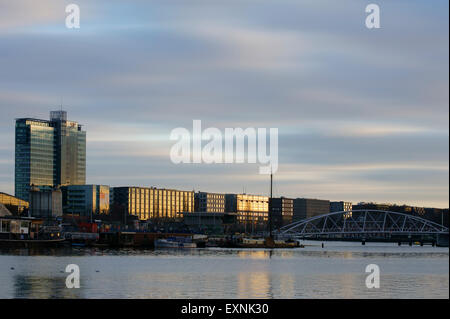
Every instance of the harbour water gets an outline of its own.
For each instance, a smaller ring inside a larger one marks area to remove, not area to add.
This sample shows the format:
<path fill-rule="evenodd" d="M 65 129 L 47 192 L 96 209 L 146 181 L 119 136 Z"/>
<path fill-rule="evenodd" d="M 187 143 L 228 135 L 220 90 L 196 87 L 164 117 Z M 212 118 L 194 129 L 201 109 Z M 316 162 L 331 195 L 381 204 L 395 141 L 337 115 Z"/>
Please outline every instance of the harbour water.
<path fill-rule="evenodd" d="M 389 243 L 368 243 L 363 247 L 361 243 L 343 242 L 325 242 L 322 249 L 321 242 L 304 242 L 305 248 L 271 250 L 267 249 L 221 249 L 217 248 L 141 250 L 130 249 L 68 248 L 37 250 L 24 249 L 0 250 L 0 298 L 234 298 L 449 298 L 449 249 L 429 246 L 399 246 Z M 81 288 L 68 290 L 65 283 L 67 275 L 65 269 L 68 264 L 79 265 Z M 368 264 L 377 264 L 380 269 L 380 288 L 367 288 L 365 282 L 368 275 L 365 271 Z"/>

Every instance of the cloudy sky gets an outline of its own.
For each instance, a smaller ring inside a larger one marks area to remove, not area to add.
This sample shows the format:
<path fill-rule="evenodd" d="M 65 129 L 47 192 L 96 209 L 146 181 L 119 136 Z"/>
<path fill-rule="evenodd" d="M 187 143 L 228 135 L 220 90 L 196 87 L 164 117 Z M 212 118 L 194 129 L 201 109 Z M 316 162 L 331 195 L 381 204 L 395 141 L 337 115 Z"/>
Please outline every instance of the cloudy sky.
<path fill-rule="evenodd" d="M 69 118 L 83 124 L 87 132 L 87 182 L 117 186 L 134 185 L 220 192 L 240 192 L 269 194 L 269 177 L 258 174 L 258 164 L 172 164 L 168 153 L 174 142 L 169 140 L 170 131 L 178 126 L 192 130 L 192 120 L 200 119 L 204 128 L 249 127 L 279 128 L 279 166 L 274 185 L 275 195 L 318 198 L 334 200 L 389 202 L 426 206 L 449 207 L 449 197 L 449 33 L 448 1 L 375 1 L 381 7 L 381 29 L 367 29 L 365 7 L 371 1 L 355 0 L 157 0 L 153 1 L 29 0 L 0 0 L 0 191 L 14 193 L 14 119 L 20 117 L 48 118 L 49 110 L 58 109 L 62 99 Z M 81 11 L 81 29 L 66 29 L 65 5 L 77 3 Z"/>

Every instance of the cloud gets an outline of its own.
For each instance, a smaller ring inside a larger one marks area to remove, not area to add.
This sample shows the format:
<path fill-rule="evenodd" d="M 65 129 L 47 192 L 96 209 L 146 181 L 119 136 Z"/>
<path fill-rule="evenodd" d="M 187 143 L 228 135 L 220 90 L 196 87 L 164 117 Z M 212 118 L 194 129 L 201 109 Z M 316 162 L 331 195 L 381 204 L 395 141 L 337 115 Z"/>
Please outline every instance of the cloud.
<path fill-rule="evenodd" d="M 0 161 L 1 175 L 0 188 L 13 191 L 14 118 L 25 116 L 47 118 L 49 110 L 60 107 L 61 97 L 71 119 L 83 123 L 88 135 L 88 182 L 116 185 L 149 185 L 239 193 L 244 186 L 249 193 L 268 193 L 267 177 L 258 175 L 256 165 L 175 165 L 170 162 L 168 151 L 173 143 L 167 138 L 174 127 L 191 128 L 193 119 L 201 119 L 203 127 L 278 127 L 280 149 L 279 194 L 353 200 L 400 201 L 430 205 L 448 206 L 448 3 L 440 0 L 431 4 L 420 1 L 382 1 L 382 30 L 367 30 L 364 26 L 364 4 L 356 0 L 341 2 L 245 0 L 213 1 L 192 0 L 107 2 L 78 0 L 81 10 L 81 29 L 75 31 L 64 28 L 64 6 L 70 2 L 44 1 L 10 1 L 0 3 Z"/>

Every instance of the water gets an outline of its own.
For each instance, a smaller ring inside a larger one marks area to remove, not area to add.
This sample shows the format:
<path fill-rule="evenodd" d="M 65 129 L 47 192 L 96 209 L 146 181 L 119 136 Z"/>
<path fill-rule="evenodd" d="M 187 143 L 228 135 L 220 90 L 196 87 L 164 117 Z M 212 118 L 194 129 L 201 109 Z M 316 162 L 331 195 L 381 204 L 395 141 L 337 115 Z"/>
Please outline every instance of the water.
<path fill-rule="evenodd" d="M 325 247 L 321 249 L 320 242 L 305 242 L 306 248 L 274 250 L 254 249 L 250 250 L 213 248 L 184 250 L 142 250 L 124 249 L 118 250 L 83 248 L 48 249 L 44 250 L 0 250 L 0 298 L 449 298 L 449 249 L 426 246 L 402 246 L 386 243 L 368 243 L 364 247 L 360 243 L 338 242 L 325 242 Z M 76 264 L 80 267 L 81 287 L 77 289 L 66 289 L 65 280 L 67 275 L 64 271 L 68 264 Z M 381 272 L 379 289 L 368 289 L 365 284 L 366 276 L 365 269 L 368 264 L 378 264 Z"/>

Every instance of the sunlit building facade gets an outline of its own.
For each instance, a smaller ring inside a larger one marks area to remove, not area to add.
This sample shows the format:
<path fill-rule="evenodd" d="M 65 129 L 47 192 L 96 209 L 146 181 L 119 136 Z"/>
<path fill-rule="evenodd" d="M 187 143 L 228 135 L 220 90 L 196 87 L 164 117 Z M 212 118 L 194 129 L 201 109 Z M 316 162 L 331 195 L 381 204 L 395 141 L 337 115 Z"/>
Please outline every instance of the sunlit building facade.
<path fill-rule="evenodd" d="M 22 200 L 14 196 L 1 192 L 0 193 L 0 203 L 4 205 L 12 214 L 17 215 L 21 215 L 23 212 L 28 210 L 29 206 L 29 202 L 27 201 Z"/>
<path fill-rule="evenodd" d="M 15 136 L 15 196 L 25 201 L 29 201 L 29 193 L 31 185 L 36 185 L 41 188 L 48 187 L 49 189 L 55 186 L 77 184 L 85 184 L 86 176 L 86 133 L 77 122 L 67 121 L 67 116 L 65 111 L 52 111 L 50 115 L 50 121 L 30 118 L 22 118 L 16 120 Z"/>
<path fill-rule="evenodd" d="M 204 192 L 196 192 L 195 195 L 195 212 L 202 212 L 221 213 L 225 212 L 225 194 L 212 193 Z"/>
<path fill-rule="evenodd" d="M 179 213 L 194 212 L 194 191 L 184 191 L 168 189 L 161 189 L 150 187 L 114 187 L 113 189 L 112 204 L 121 206 L 125 209 L 125 213 L 129 215 L 137 216 L 139 220 L 160 219 L 173 219 L 177 217 Z"/>
<path fill-rule="evenodd" d="M 269 197 L 265 196 L 256 195 L 238 194 L 225 194 L 226 202 L 226 212 L 237 213 L 237 223 L 245 225 L 249 225 L 253 227 L 259 228 L 267 226 L 269 206 Z"/>

